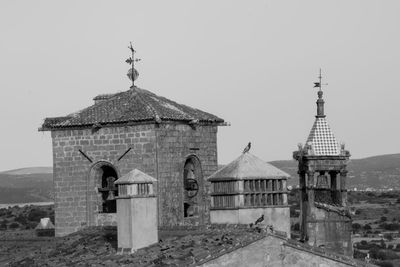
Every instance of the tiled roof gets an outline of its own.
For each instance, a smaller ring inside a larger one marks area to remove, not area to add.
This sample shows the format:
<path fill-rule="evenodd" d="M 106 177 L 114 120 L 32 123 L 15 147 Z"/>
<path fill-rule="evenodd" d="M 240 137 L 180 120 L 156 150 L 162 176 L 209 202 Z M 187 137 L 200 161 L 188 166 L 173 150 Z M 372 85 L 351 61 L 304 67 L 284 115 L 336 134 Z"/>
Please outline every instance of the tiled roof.
<path fill-rule="evenodd" d="M 213 180 L 236 179 L 267 179 L 288 178 L 291 176 L 285 172 L 266 162 L 253 155 L 248 152 L 246 152 L 230 163 L 219 170 L 213 174 L 208 178 L 211 182 Z"/>
<path fill-rule="evenodd" d="M 55 227 L 53 223 L 51 222 L 50 218 L 41 218 L 40 222 L 39 223 L 36 227 L 35 229 L 39 230 L 42 229 L 54 229 Z"/>
<path fill-rule="evenodd" d="M 192 121 L 202 123 L 223 123 L 224 120 L 214 115 L 185 105 L 179 104 L 164 97 L 159 96 L 149 91 L 135 87 L 127 91 L 115 94 L 98 102 L 91 106 L 75 113 L 64 117 L 46 118 L 42 126 L 41 130 L 50 130 L 59 128 L 76 127 L 89 127 L 95 125 L 138 122 L 150 122 L 173 121 L 190 122 Z"/>
<path fill-rule="evenodd" d="M 158 181 L 154 178 L 144 173 L 137 169 L 134 169 L 120 178 L 114 183 L 117 184 L 124 184 L 143 183 L 153 183 Z"/>
<path fill-rule="evenodd" d="M 311 130 L 307 140 L 305 144 L 311 144 L 314 155 L 320 155 L 327 156 L 336 155 L 340 155 L 340 149 L 339 145 L 330 128 L 325 117 L 317 117 Z"/>
<path fill-rule="evenodd" d="M 270 239 L 269 246 L 263 253 L 269 252 L 272 259 L 279 257 L 283 261 L 281 251 L 290 253 L 285 247 L 289 247 L 297 251 L 311 253 L 313 257 L 319 257 L 323 259 L 329 259 L 352 266 L 373 266 L 359 260 L 332 253 L 323 248 L 310 246 L 292 239 L 287 239 L 274 232 L 268 233 L 263 229 L 265 225 L 258 227 L 250 228 L 246 225 L 214 225 L 208 229 L 201 230 L 197 229 L 183 231 L 177 230 L 173 231 L 159 231 L 159 242 L 150 246 L 139 249 L 134 254 L 117 254 L 117 227 L 87 227 L 79 231 L 64 237 L 58 237 L 51 239 L 43 239 L 39 242 L 5 242 L 3 251 L 7 252 L 6 258 L 1 262 L 8 266 L 115 266 L 200 266 L 208 262 L 212 265 L 212 260 L 229 253 L 243 248 L 258 241 L 266 238 Z M 260 250 L 255 249 L 254 253 L 259 256 Z M 240 264 L 233 259 L 232 264 Z M 304 256 L 310 259 L 310 254 Z M 290 260 L 294 257 L 286 257 Z M 38 237 L 34 241 L 39 241 Z"/>

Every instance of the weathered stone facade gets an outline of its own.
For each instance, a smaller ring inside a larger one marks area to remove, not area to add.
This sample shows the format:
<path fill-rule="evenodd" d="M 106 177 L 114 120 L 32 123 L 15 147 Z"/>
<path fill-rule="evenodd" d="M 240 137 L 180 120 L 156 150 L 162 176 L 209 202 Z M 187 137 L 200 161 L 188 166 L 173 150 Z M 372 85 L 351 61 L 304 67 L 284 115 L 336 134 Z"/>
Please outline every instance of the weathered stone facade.
<path fill-rule="evenodd" d="M 349 256 L 353 256 L 353 251 L 351 239 L 352 220 L 347 205 L 347 199 L 346 178 L 347 173 L 346 168 L 350 155 L 349 151 L 345 150 L 344 145 L 339 145 L 330 128 L 325 118 L 324 107 L 323 92 L 319 89 L 318 94 L 316 119 L 310 133 L 304 146 L 299 144 L 298 151 L 293 152 L 293 158 L 298 161 L 298 170 L 300 185 L 300 223 L 301 239 L 310 245 L 318 247 L 322 247 L 335 252 Z"/>
<path fill-rule="evenodd" d="M 350 256 L 354 255 L 351 240 L 352 222 L 349 211 L 347 207 L 346 175 L 345 169 L 348 157 L 347 151 L 343 151 L 344 155 L 340 156 L 319 157 L 303 155 L 296 153 L 295 158 L 299 160 L 300 193 L 301 222 L 301 239 L 314 246 L 320 246 L 335 252 Z M 321 186 L 321 177 L 328 177 L 326 186 Z"/>
<path fill-rule="evenodd" d="M 133 86 L 128 91 L 94 97 L 95 104 L 68 116 L 46 118 L 39 131 L 52 131 L 55 204 L 55 219 L 56 235 L 61 236 L 75 231 L 82 227 L 98 225 L 116 225 L 116 199 L 118 191 L 114 183 L 119 178 L 132 170 L 137 169 L 157 179 L 158 211 L 158 227 L 163 228 L 185 225 L 204 225 L 209 223 L 209 187 L 206 178 L 217 170 L 217 127 L 224 124 L 224 120 L 212 114 L 180 104 L 146 90 Z"/>
<path fill-rule="evenodd" d="M 56 235 L 63 235 L 76 231 L 82 226 L 93 225 L 115 224 L 115 213 L 101 213 L 101 198 L 97 189 L 101 187 L 100 182 L 101 171 L 99 171 L 102 166 L 109 166 L 116 170 L 117 178 L 136 168 L 150 175 L 158 178 L 159 210 L 159 227 L 189 224 L 203 224 L 209 221 L 209 208 L 208 185 L 205 180 L 198 183 L 202 185 L 198 194 L 203 200 L 198 217 L 183 218 L 183 200 L 184 196 L 183 173 L 184 164 L 189 156 L 195 156 L 200 161 L 203 180 L 217 170 L 217 126 L 199 126 L 195 128 L 188 125 L 178 124 L 146 124 L 139 125 L 100 128 L 96 133 L 89 129 L 64 130 L 52 131 L 55 197 L 55 213 Z M 130 147 L 131 149 L 124 157 L 120 158 Z M 80 151 L 89 157 L 92 162 L 83 156 Z"/>
<path fill-rule="evenodd" d="M 277 236 L 272 235 L 268 235 L 263 238 L 250 244 L 228 252 L 220 256 L 209 260 L 199 266 L 205 267 L 230 266 L 228 267 L 245 266 L 266 266 L 287 267 L 291 266 L 296 267 L 300 266 L 331 267 L 362 266 L 373 266 L 351 258 L 333 254 L 328 254 L 323 250 L 305 246 L 302 244 L 294 242 L 289 242 L 286 240 Z"/>

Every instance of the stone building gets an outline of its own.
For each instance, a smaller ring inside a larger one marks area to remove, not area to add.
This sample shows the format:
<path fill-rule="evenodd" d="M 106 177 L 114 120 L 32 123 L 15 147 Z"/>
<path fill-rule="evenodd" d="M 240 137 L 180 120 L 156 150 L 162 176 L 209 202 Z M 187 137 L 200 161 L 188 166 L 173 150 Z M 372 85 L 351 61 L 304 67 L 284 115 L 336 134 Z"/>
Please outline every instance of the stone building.
<path fill-rule="evenodd" d="M 300 201 L 301 212 L 300 217 L 301 239 L 313 246 L 322 247 L 341 254 L 352 256 L 351 228 L 352 222 L 347 204 L 346 178 L 347 172 L 346 168 L 350 155 L 343 145 L 339 145 L 328 124 L 324 112 L 324 106 L 323 93 L 320 86 L 322 83 L 317 83 L 320 88 L 318 92 L 317 109 L 317 113 L 315 121 L 304 147 L 300 143 L 298 150 L 293 153 L 293 157 L 298 161 L 298 171 L 300 179 L 300 188 L 301 192 Z"/>
<path fill-rule="evenodd" d="M 93 105 L 71 115 L 60 117 L 46 118 L 39 131 L 51 131 L 53 152 L 54 189 L 55 193 L 55 219 L 56 235 L 61 236 L 75 231 L 84 226 L 107 225 L 116 225 L 116 202 L 115 198 L 118 194 L 114 181 L 134 169 L 138 169 L 157 179 L 158 201 L 158 224 L 160 228 L 183 225 L 203 225 L 209 222 L 209 203 L 208 186 L 205 179 L 217 170 L 217 127 L 224 124 L 224 120 L 211 114 L 175 102 L 146 90 L 133 86 L 129 90 L 120 93 L 97 96 Z"/>
<path fill-rule="evenodd" d="M 211 205 L 210 210 L 211 223 L 224 224 L 246 224 L 255 223 L 259 218 L 263 224 L 270 225 L 276 230 L 286 233 L 286 237 L 290 237 L 290 213 L 287 198 L 287 180 L 290 176 L 281 170 L 251 154 L 247 151 L 230 163 L 219 170 L 208 178 L 211 183 Z"/>

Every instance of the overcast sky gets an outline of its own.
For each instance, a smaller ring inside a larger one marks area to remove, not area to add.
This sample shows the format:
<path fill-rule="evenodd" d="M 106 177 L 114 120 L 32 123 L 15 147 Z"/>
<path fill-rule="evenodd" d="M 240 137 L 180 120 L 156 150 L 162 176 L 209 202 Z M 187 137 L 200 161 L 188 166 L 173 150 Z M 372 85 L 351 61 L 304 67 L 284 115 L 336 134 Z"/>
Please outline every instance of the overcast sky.
<path fill-rule="evenodd" d="M 137 66 L 140 76 L 137 82 L 138 86 L 180 103 L 195 107 L 219 116 L 232 124 L 228 127 L 220 127 L 218 134 L 219 163 L 224 164 L 236 158 L 250 140 L 253 144 L 251 152 L 266 161 L 290 159 L 299 142 L 304 143 L 315 119 L 317 91 L 312 87 L 321 66 L 325 80 L 329 85 L 324 89 L 325 107 L 328 121 L 337 139 L 344 142 L 354 158 L 400 152 L 400 92 L 400 1 L 348 1 L 254 1 L 212 0 L 192 1 L 17 1 L 0 1 L 0 86 L 1 94 L 0 117 L 0 171 L 31 166 L 52 166 L 51 135 L 37 130 L 45 117 L 62 116 L 91 105 L 93 96 L 103 93 L 113 93 L 129 89 L 130 83 L 125 74 L 129 67 L 124 61 L 129 56 L 128 43 L 133 41 L 137 56 L 143 59 Z"/>

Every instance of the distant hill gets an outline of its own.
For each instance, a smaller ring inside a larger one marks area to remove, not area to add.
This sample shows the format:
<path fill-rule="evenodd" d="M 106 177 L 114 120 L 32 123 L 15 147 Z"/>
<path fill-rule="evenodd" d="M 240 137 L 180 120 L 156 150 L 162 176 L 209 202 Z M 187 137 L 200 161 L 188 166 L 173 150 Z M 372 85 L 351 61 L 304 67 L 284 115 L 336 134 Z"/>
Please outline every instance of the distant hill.
<path fill-rule="evenodd" d="M 53 168 L 51 167 L 27 167 L 29 168 L 24 168 L 16 169 L 0 172 L 0 174 L 18 175 L 35 174 L 40 174 L 44 173 L 51 174 L 53 173 Z"/>
<path fill-rule="evenodd" d="M 348 166 L 348 188 L 352 188 L 356 187 L 359 189 L 373 188 L 378 189 L 387 189 L 391 188 L 396 189 L 400 189 L 400 154 L 391 154 L 389 155 L 384 155 L 376 156 L 360 159 L 350 159 Z M 274 161 L 270 163 L 290 174 L 292 178 L 289 184 L 294 185 L 298 185 L 297 162 L 293 160 L 284 160 L 280 161 Z"/>
<path fill-rule="evenodd" d="M 0 172 L 0 203 L 16 203 L 39 202 L 48 202 L 53 200 L 53 180 L 52 167 L 34 167 L 30 168 L 25 168 Z"/>
<path fill-rule="evenodd" d="M 10 203 L 45 202 L 53 200 L 53 180 L 52 167 L 32 167 L 30 168 L 24 168 L 0 172 L 0 203 Z M 387 188 L 400 189 L 400 154 L 393 154 L 389 155 L 383 155 L 359 159 L 351 159 L 348 166 L 349 173 L 348 188 L 353 188 L 364 189 L 368 188 L 383 189 Z M 282 160 L 269 162 L 292 176 L 288 185 L 298 185 L 297 162 L 293 160 Z M 218 165 L 219 169 L 225 165 Z"/>

